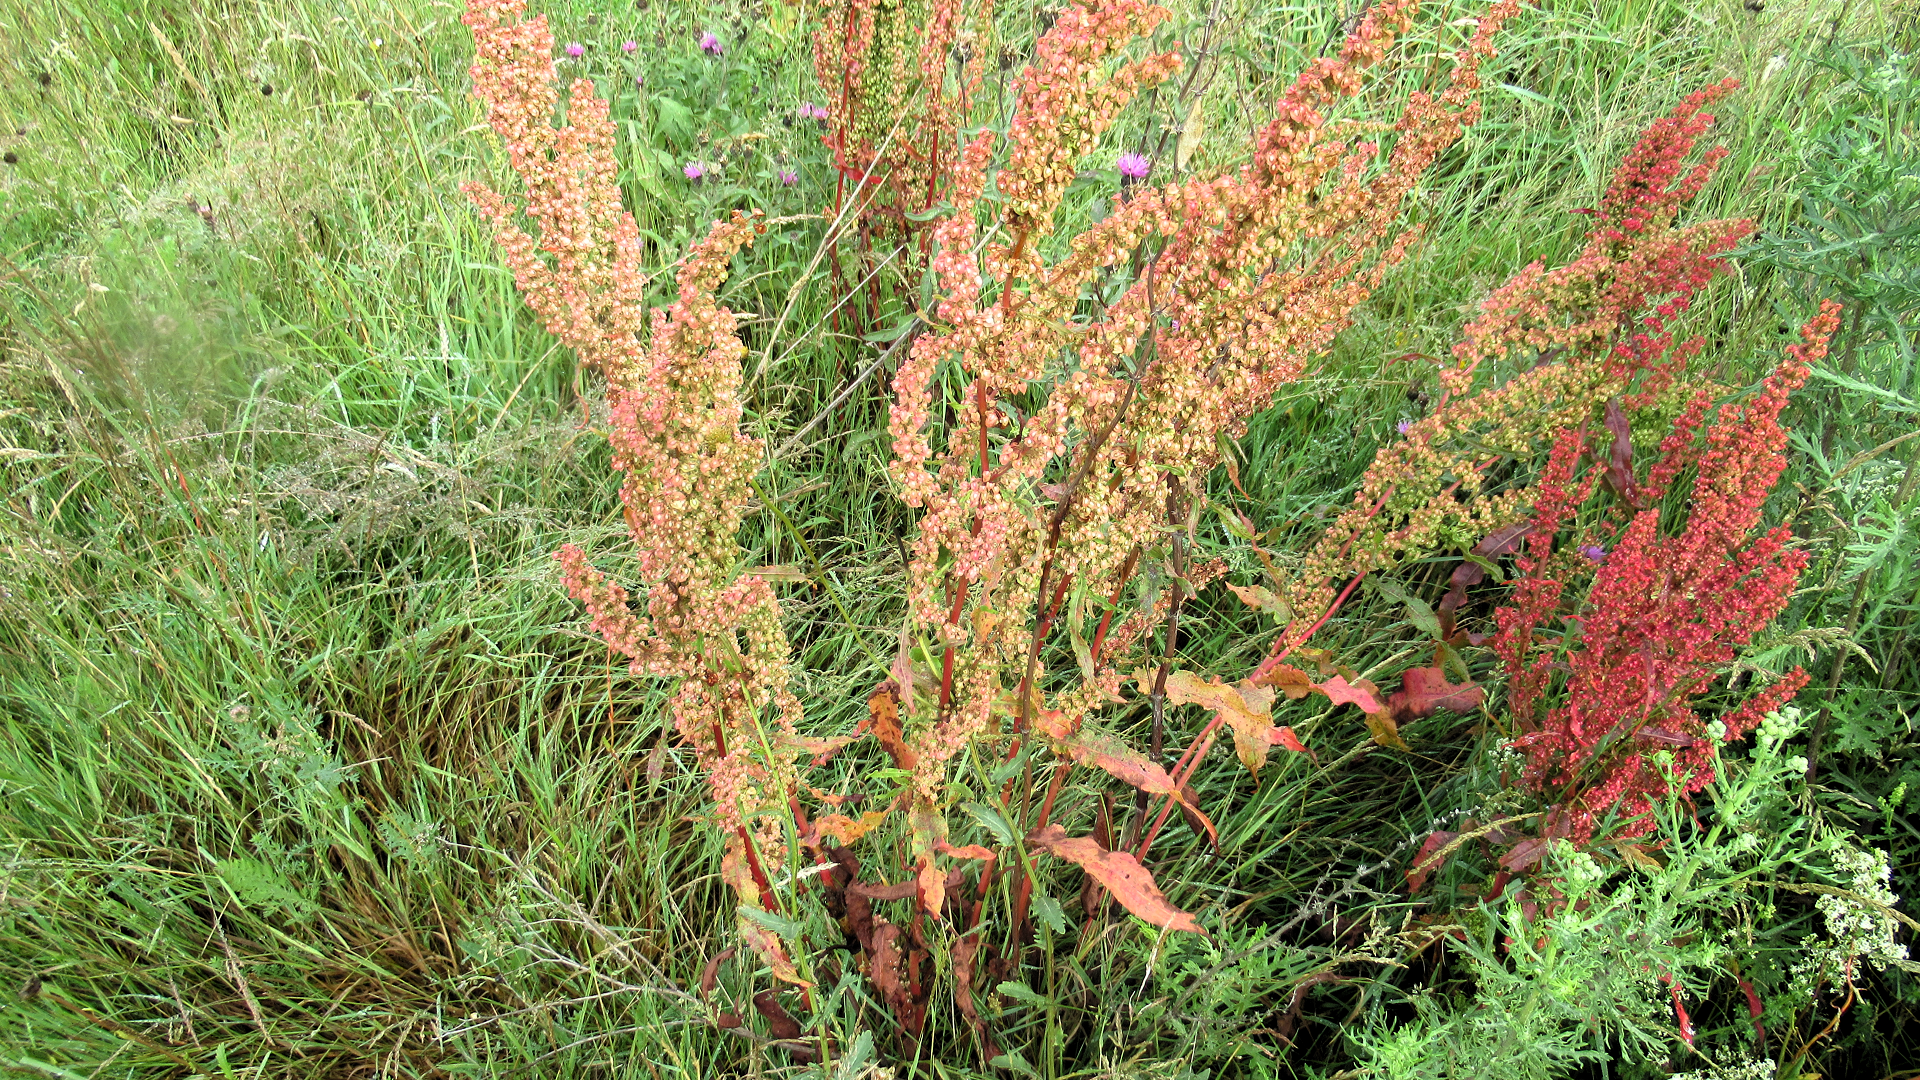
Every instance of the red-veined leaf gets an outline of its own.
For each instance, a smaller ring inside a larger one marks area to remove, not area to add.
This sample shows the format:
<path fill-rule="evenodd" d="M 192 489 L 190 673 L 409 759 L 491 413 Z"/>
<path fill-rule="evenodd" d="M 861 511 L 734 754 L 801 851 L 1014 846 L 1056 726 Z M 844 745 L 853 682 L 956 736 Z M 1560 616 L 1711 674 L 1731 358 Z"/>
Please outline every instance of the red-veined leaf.
<path fill-rule="evenodd" d="M 1389 696 L 1387 704 L 1396 724 L 1428 717 L 1441 708 L 1462 714 L 1477 709 L 1485 699 L 1484 689 L 1470 682 L 1461 684 L 1449 684 L 1443 670 L 1437 666 L 1408 669 L 1402 676 L 1402 688 Z"/>
<path fill-rule="evenodd" d="M 1192 916 L 1172 906 L 1154 882 L 1152 876 L 1130 853 L 1106 851 L 1089 837 L 1069 838 L 1063 827 L 1055 822 L 1028 835 L 1027 842 L 1033 847 L 1075 863 L 1103 886 L 1131 913 L 1157 928 L 1206 933 Z"/>
<path fill-rule="evenodd" d="M 1417 853 L 1412 865 L 1406 872 L 1410 894 L 1418 893 L 1432 873 L 1436 872 L 1444 866 L 1445 862 L 1434 858 L 1437 853 L 1458 836 L 1458 832 L 1436 831 L 1429 834 Z"/>

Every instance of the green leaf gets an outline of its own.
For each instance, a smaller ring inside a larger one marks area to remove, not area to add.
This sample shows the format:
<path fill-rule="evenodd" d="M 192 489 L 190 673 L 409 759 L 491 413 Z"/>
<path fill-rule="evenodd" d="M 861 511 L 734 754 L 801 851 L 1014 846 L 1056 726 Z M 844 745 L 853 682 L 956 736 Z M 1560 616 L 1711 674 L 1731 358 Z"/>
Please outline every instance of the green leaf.
<path fill-rule="evenodd" d="M 1016 1051 L 1011 1050 L 992 1059 L 989 1064 L 994 1067 L 1007 1070 L 1023 1076 L 1034 1077 L 1039 1076 L 1028 1061 Z"/>
<path fill-rule="evenodd" d="M 1035 914 L 1056 934 L 1064 934 L 1067 929 L 1066 916 L 1059 902 L 1046 892 L 1036 890 L 1032 898 L 1032 907 Z"/>
<path fill-rule="evenodd" d="M 265 863 L 249 858 L 222 860 L 217 867 L 217 873 L 246 907 L 268 911 L 283 911 L 297 920 L 309 919 L 316 910 L 316 905 L 293 889 L 284 877 Z"/>
<path fill-rule="evenodd" d="M 1015 842 L 1014 830 L 999 811 L 989 805 L 978 802 L 968 802 L 963 804 L 964 809 L 1003 846 L 1012 846 Z"/>
<path fill-rule="evenodd" d="M 661 128 L 674 142 L 683 144 L 691 141 L 692 136 L 693 114 L 687 106 L 670 97 L 656 96 L 651 99 Z"/>
<path fill-rule="evenodd" d="M 1002 995 L 1029 1006 L 1044 1007 L 1050 1005 L 1050 1001 L 1023 983 L 1012 981 L 1003 981 L 997 985 L 997 991 Z"/>
<path fill-rule="evenodd" d="M 866 1074 L 868 1062 L 874 1057 L 874 1043 L 872 1033 L 863 1029 L 855 1038 L 852 1044 L 841 1057 L 836 1072 L 836 1080 L 856 1080 Z M 782 4 L 775 7 L 785 8 L 790 6 Z"/>
<path fill-rule="evenodd" d="M 739 913 L 768 929 L 783 939 L 791 941 L 798 940 L 804 927 L 798 921 L 762 908 L 753 907 L 743 904 L 738 907 Z"/>
<path fill-rule="evenodd" d="M 943 201 L 934 205 L 923 211 L 915 213 L 907 213 L 903 216 L 908 220 L 916 222 L 923 222 L 951 215 L 955 211 L 951 205 Z"/>
<path fill-rule="evenodd" d="M 874 343 L 885 343 L 894 341 L 910 332 L 918 322 L 917 317 L 910 317 L 890 328 L 865 335 L 862 340 Z"/>
<path fill-rule="evenodd" d="M 1886 404 L 1882 406 L 1900 412 L 1920 413 L 1920 402 L 1916 402 L 1887 389 L 1877 386 L 1819 367 L 1809 369 L 1813 376 L 1848 389 L 1867 394 L 1880 399 Z"/>
<path fill-rule="evenodd" d="M 1436 639 L 1440 637 L 1440 627 L 1435 612 L 1425 601 L 1418 597 L 1409 594 L 1405 600 L 1410 622 L 1424 633 Z"/>

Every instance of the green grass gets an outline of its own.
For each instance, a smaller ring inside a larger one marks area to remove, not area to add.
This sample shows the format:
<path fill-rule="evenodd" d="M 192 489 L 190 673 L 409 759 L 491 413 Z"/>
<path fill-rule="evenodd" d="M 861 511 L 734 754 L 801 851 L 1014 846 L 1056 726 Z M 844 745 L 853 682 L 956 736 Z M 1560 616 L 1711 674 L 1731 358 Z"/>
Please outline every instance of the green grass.
<path fill-rule="evenodd" d="M 668 738 L 659 686 L 624 676 L 559 587 L 550 554 L 569 539 L 613 553 L 622 530 L 592 389 L 526 312 L 458 183 L 511 179 L 465 90 L 471 42 L 450 5 L 20 1 L 0 11 L 0 210 L 0 777 L 0 1070 L 49 1077 L 654 1077 L 784 1073 L 790 1060 L 706 1021 L 717 1007 L 752 1017 L 744 971 L 727 967 L 714 1006 L 692 998 L 705 962 L 730 943 L 731 913 L 690 756 Z M 1617 156 L 1682 94 L 1730 74 L 1746 80 L 1717 130 L 1730 155 L 1692 212 L 1787 227 L 1800 207 L 1802 141 L 1847 101 L 1826 49 L 1914 40 L 1914 13 L 1877 3 L 1590 2 L 1529 11 L 1505 36 L 1481 123 L 1436 171 L 1420 211 L 1431 232 L 1323 363 L 1258 420 L 1240 448 L 1250 515 L 1305 537 L 1428 386 L 1383 361 L 1410 351 L 1443 354 L 1475 301 L 1528 260 L 1566 257 Z M 1292 718 L 1321 758 L 1276 760 L 1256 786 L 1235 768 L 1204 769 L 1200 794 L 1222 829 L 1222 858 L 1170 833 L 1154 869 L 1179 904 L 1228 912 L 1212 942 L 1142 940 L 1124 924 L 1053 943 L 1033 982 L 1051 1004 L 1004 1009 L 999 1031 L 1043 1075 L 1325 1075 L 1352 1062 L 1343 1027 L 1389 1014 L 1420 972 L 1353 965 L 1348 921 L 1414 915 L 1393 881 L 1419 838 L 1491 797 L 1490 736 L 1465 719 L 1412 726 L 1409 754 L 1374 751 L 1345 714 Z M 629 198 L 661 277 L 704 223 L 732 205 L 799 215 L 825 206 L 831 174 L 814 130 L 787 122 L 799 100 L 818 99 L 805 36 L 779 38 L 759 7 L 567 2 L 544 8 L 614 99 Z M 1902 637 L 1920 608 L 1910 554 L 1859 563 L 1875 503 L 1903 492 L 1911 441 L 1834 480 L 1847 458 L 1909 430 L 1913 419 L 1834 394 L 1806 398 L 1803 453 L 1781 488 L 1819 562 L 1773 648 L 1792 651 L 1794 630 L 1844 626 L 1872 660 L 1842 668 L 1829 769 L 1809 805 L 1883 830 L 1903 895 L 1915 888 L 1920 832 L 1879 805 L 1905 781 L 1920 799 L 1910 725 L 1920 681 Z M 882 387 L 863 386 L 759 481 L 786 519 L 762 506 L 744 538 L 756 561 L 815 566 L 820 587 L 783 590 L 810 723 L 848 728 L 892 653 L 907 514 L 887 483 Z M 816 417 L 876 349 L 831 320 L 811 261 L 824 224 L 801 220 L 763 237 L 725 301 L 754 316 L 751 418 L 776 446 Z M 1337 32 L 1335 6 L 1233 6 L 1199 168 L 1235 164 L 1250 115 Z M 1732 372 L 1754 372 L 1804 305 L 1806 283 L 1758 267 L 1719 284 L 1693 315 Z M 1873 1018 L 1832 1043 L 1829 1075 L 1882 1075 L 1914 1061 L 1912 979 L 1877 986 Z M 1235 601 L 1207 594 L 1188 623 L 1182 660 L 1224 674 L 1247 669 L 1272 635 Z M 1392 603 L 1367 598 L 1330 625 L 1322 642 L 1387 673 L 1414 648 Z M 1853 377 L 1892 386 L 1892 349 L 1867 348 Z M 1100 791 L 1091 781 L 1069 791 L 1069 830 L 1083 833 Z M 725 157 L 721 181 L 690 188 L 675 163 Z M 1141 105 L 1122 122 L 1127 139 L 1173 120 Z M 925 1075 L 973 1075 L 979 1063 L 960 1057 L 920 1065 Z M 1830 634 L 1808 664 L 1822 684 L 1836 651 Z M 716 63 L 693 43 L 708 28 L 730 44 Z M 801 281 L 810 284 L 774 339 L 768 328 Z M 1073 914 L 1077 881 L 1063 874 L 1048 885 Z M 1195 735 L 1194 718 L 1174 713 L 1170 739 Z M 801 170 L 797 189 L 774 181 L 781 162 Z M 1745 1023 L 1726 997 L 1705 1014 Z M 933 1024 L 964 1028 L 943 999 Z M 1473 10 L 1455 1 L 1428 28 Z"/>

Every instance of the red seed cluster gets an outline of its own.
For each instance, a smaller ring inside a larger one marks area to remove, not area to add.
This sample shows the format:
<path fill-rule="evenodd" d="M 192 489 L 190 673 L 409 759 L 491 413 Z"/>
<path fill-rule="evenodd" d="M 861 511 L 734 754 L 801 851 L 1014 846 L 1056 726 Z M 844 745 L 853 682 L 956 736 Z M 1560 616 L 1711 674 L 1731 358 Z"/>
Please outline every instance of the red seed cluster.
<path fill-rule="evenodd" d="M 679 680 L 672 707 L 677 730 L 706 770 L 725 843 L 721 874 L 749 907 L 767 904 L 755 852 L 784 850 L 785 840 L 771 810 L 785 811 L 797 783 L 792 758 L 819 749 L 794 733 L 802 709 L 790 686 L 790 660 L 777 600 L 764 578 L 741 572 L 737 536 L 763 447 L 739 431 L 742 345 L 733 312 L 714 301 L 734 255 L 762 230 L 756 216 L 737 212 L 714 226 L 679 265 L 677 301 L 663 310 L 646 312 L 637 225 L 620 203 L 607 108 L 584 79 L 571 86 L 564 127 L 551 123 L 558 104 L 552 38 L 542 18 L 525 20 L 522 0 L 470 0 L 465 20 L 475 35 L 474 87 L 526 188 L 523 211 L 539 230 L 537 239 L 519 228 L 513 203 L 478 184 L 466 190 L 492 221 L 519 288 L 552 334 L 607 378 L 614 463 L 625 475 L 621 498 L 646 596 L 642 612 L 633 609 L 628 591 L 592 567 L 584 551 L 569 543 L 558 554 L 563 582 L 592 615 L 592 626 L 636 673 Z M 794 970 L 770 935 L 748 935 L 778 973 Z"/>
<path fill-rule="evenodd" d="M 1675 427 L 1652 474 L 1670 479 L 1687 466 L 1696 472 L 1683 528 L 1666 532 L 1657 506 L 1635 512 L 1617 534 L 1607 522 L 1580 527 L 1577 513 L 1604 462 L 1579 483 L 1573 477 L 1585 443 L 1576 431 L 1561 438 L 1541 484 L 1514 602 L 1500 611 L 1494 646 L 1509 671 L 1509 705 L 1523 734 L 1514 743 L 1528 759 L 1522 780 L 1555 804 L 1556 828 L 1584 842 L 1607 811 L 1629 818 L 1627 836 L 1649 831 L 1651 800 L 1697 791 L 1712 780 L 1712 735 L 1692 705 L 1726 670 L 1741 647 L 1783 610 L 1807 558 L 1782 527 L 1756 534 L 1763 503 L 1784 468 L 1787 436 L 1778 419 L 1791 391 L 1802 385 L 1838 325 L 1838 305 L 1828 301 L 1752 400 L 1720 407 L 1701 439 L 1696 434 L 1710 397 L 1700 393 Z M 1806 676 L 1798 670 L 1718 717 L 1726 740 L 1739 739 L 1798 691 Z M 1618 537 L 1595 573 L 1578 553 L 1594 535 Z M 1561 600 L 1582 572 L 1593 574 L 1584 600 L 1572 616 L 1561 616 Z M 1564 693 L 1548 706 L 1555 673 L 1564 673 Z"/>
<path fill-rule="evenodd" d="M 1484 474 L 1497 461 L 1528 462 L 1568 430 L 1600 427 L 1610 402 L 1629 413 L 1673 408 L 1705 383 L 1685 371 L 1704 341 L 1677 339 L 1670 325 L 1724 266 L 1724 254 L 1752 229 L 1744 219 L 1678 225 L 1679 210 L 1701 189 L 1725 151 L 1711 148 L 1689 167 L 1689 155 L 1713 118 L 1701 111 L 1737 86 L 1731 79 L 1691 95 L 1646 131 L 1615 172 L 1582 250 L 1569 264 L 1550 270 L 1532 263 L 1492 293 L 1453 351 L 1456 363 L 1439 373 L 1443 390 L 1430 414 L 1408 425 L 1402 439 L 1380 448 L 1350 506 L 1327 529 L 1291 584 L 1287 598 L 1299 617 L 1275 648 L 1298 644 L 1331 600 L 1337 583 L 1363 572 L 1392 567 L 1405 558 L 1457 544 L 1460 548 L 1528 517 L 1532 493 L 1513 482 L 1489 491 Z M 1489 375 L 1505 381 L 1476 390 Z"/>
<path fill-rule="evenodd" d="M 1179 70 L 1173 53 L 1125 58 L 1129 42 L 1153 29 L 1167 13 L 1140 0 L 1084 0 L 1061 13 L 1023 74 L 1002 168 L 991 173 L 996 137 L 985 132 L 966 150 L 948 197 L 957 210 L 937 227 L 940 324 L 917 340 L 894 380 L 893 473 L 906 501 L 925 510 L 909 574 L 909 607 L 919 641 L 941 662 L 940 693 L 907 697 L 924 798 L 940 799 L 945 760 L 1004 718 L 1046 710 L 1056 730 L 1070 730 L 1092 709 L 1119 696 L 1125 651 L 1164 618 L 1173 584 L 1134 598 L 1131 581 L 1182 522 L 1169 509 L 1192 503 L 1221 446 L 1325 348 L 1416 234 L 1400 218 L 1418 178 L 1476 115 L 1477 69 L 1516 3 L 1506 0 L 1485 11 L 1440 94 L 1415 93 L 1392 126 L 1329 121 L 1334 106 L 1373 85 L 1368 69 L 1389 58 L 1416 5 L 1410 0 L 1372 4 L 1338 58 L 1320 59 L 1285 92 L 1248 165 L 1228 174 L 1129 187 L 1103 220 L 1067 238 L 1054 236 L 1060 199 L 1082 161 L 1131 95 Z M 1080 679 L 1049 699 L 1033 690 L 1040 646 L 1057 630 L 1076 644 Z M 996 218 L 982 195 L 990 178 L 1005 205 Z M 1187 572 L 1196 588 L 1223 569 L 1211 565 Z M 1113 290 L 1110 303 L 1089 303 L 1096 288 Z M 964 387 L 943 403 L 944 386 Z"/>

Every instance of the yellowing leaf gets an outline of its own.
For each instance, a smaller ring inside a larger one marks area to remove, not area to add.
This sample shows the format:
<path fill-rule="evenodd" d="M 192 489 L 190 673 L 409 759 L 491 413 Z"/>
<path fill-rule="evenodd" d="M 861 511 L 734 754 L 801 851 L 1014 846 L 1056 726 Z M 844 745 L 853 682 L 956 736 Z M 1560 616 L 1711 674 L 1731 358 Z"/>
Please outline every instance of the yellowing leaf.
<path fill-rule="evenodd" d="M 1205 133 L 1205 115 L 1203 110 L 1204 98 L 1196 98 L 1181 126 L 1181 134 L 1176 146 L 1175 163 L 1177 171 L 1185 171 L 1193 155 L 1198 150 Z"/>
<path fill-rule="evenodd" d="M 813 984 L 801 977 L 785 952 L 781 942 L 771 929 L 743 915 L 738 915 L 736 920 L 739 934 L 767 964 L 776 978 L 803 987 L 809 987 Z"/>
<path fill-rule="evenodd" d="M 892 680 L 888 680 L 875 689 L 869 699 L 870 725 L 877 739 L 899 769 L 910 771 L 917 765 L 917 756 L 906 743 L 899 718 L 899 689 Z"/>
<path fill-rule="evenodd" d="M 1367 726 L 1376 744 L 1409 752 L 1409 748 L 1398 734 L 1397 725 L 1389 712 L 1383 710 L 1367 713 L 1365 718 Z"/>
<path fill-rule="evenodd" d="M 1176 704 L 1194 703 L 1215 711 L 1232 730 L 1238 757 L 1255 776 L 1266 762 L 1269 748 L 1274 742 L 1268 737 L 1271 730 L 1270 713 L 1275 694 L 1273 690 L 1246 680 L 1231 684 L 1203 679 L 1187 672 L 1171 672 L 1166 681 L 1165 687 L 1169 702 Z"/>
<path fill-rule="evenodd" d="M 1191 915 L 1172 906 L 1154 882 L 1152 876 L 1130 853 L 1107 851 L 1090 837 L 1068 838 L 1063 827 L 1056 823 L 1030 833 L 1026 840 L 1030 846 L 1073 862 L 1112 894 L 1117 901 L 1131 913 L 1157 928 L 1190 931 L 1205 936 L 1205 932 Z"/>
<path fill-rule="evenodd" d="M 1164 768 L 1143 754 L 1107 734 L 1091 728 L 1083 729 L 1057 742 L 1059 751 L 1076 763 L 1093 765 L 1147 794 L 1170 796 L 1194 815 L 1217 844 L 1217 833 L 1209 818 L 1190 802 L 1186 794 L 1179 789 Z"/>
<path fill-rule="evenodd" d="M 945 889 L 946 873 L 936 866 L 932 857 L 928 855 L 923 857 L 916 873 L 916 896 L 921 909 L 936 919 L 940 918 L 945 899 Z"/>
<path fill-rule="evenodd" d="M 1286 623 L 1292 619 L 1291 607 L 1268 589 L 1258 584 L 1244 587 L 1228 584 L 1227 588 L 1246 604 L 1272 616 L 1281 623 Z"/>
<path fill-rule="evenodd" d="M 815 826 L 820 836 L 840 846 L 850 845 L 884 821 L 888 814 L 884 810 L 863 813 L 858 820 L 839 814 L 825 814 L 816 820 Z"/>

